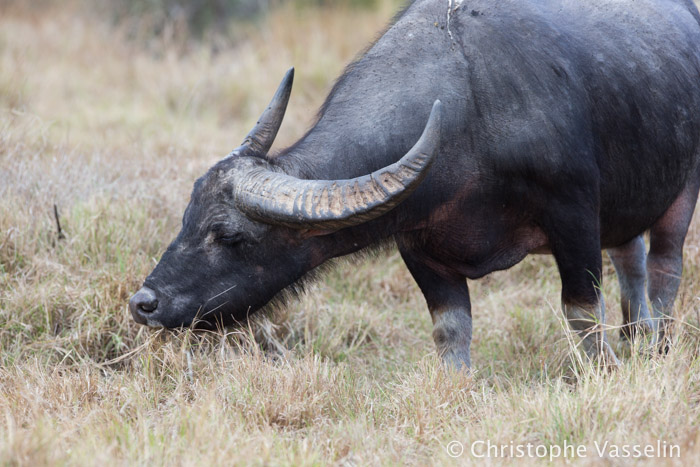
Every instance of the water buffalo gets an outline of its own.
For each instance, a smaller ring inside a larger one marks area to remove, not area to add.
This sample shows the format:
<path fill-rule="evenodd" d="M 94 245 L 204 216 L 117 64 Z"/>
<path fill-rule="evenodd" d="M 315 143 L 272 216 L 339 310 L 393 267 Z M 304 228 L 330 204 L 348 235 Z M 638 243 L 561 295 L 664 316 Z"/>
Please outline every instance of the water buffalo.
<path fill-rule="evenodd" d="M 277 154 L 268 154 L 290 97 L 293 73 L 289 71 L 270 105 L 243 143 L 196 181 L 181 230 L 129 304 L 137 323 L 168 327 L 189 326 L 196 320 L 226 324 L 242 321 L 326 261 L 392 239 L 426 299 L 434 325 L 433 338 L 444 360 L 458 367 L 470 365 L 471 311 L 467 281 L 513 266 L 530 253 L 552 253 L 561 276 L 563 311 L 588 353 L 614 365 L 618 363 L 604 333 L 604 302 L 600 293 L 602 249 L 607 249 L 620 279 L 625 331 L 630 337 L 643 331 L 662 337 L 680 283 L 682 248 L 697 198 L 700 181 L 700 17 L 691 0 L 417 0 L 411 3 L 381 38 L 338 79 L 311 129 L 297 143 Z M 648 255 L 642 235 L 650 231 Z M 647 287 L 654 320 L 644 296 Z"/>

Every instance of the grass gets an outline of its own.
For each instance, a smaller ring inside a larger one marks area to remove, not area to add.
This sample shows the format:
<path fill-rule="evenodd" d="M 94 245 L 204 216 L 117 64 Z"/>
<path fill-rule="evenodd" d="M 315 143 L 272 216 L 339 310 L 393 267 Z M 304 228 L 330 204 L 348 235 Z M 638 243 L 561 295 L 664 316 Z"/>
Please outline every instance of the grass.
<path fill-rule="evenodd" d="M 686 244 L 685 271 L 677 303 L 676 343 L 668 357 L 643 358 L 620 342 L 614 329 L 610 341 L 624 361 L 619 371 L 609 375 L 579 358 L 559 311 L 559 279 L 551 257 L 534 255 L 516 267 L 470 284 L 474 312 L 473 375 L 445 373 L 437 363 L 425 301 L 394 250 L 369 260 L 342 263 L 280 314 L 246 329 L 203 334 L 151 331 L 133 323 L 125 305 L 177 231 L 193 180 L 240 142 L 269 99 L 284 71 L 293 64 L 297 69 L 296 86 L 278 145 L 289 144 L 302 134 L 341 68 L 376 35 L 394 11 L 388 0 L 375 11 L 280 8 L 255 25 L 239 25 L 238 43 L 214 51 L 208 43 L 189 42 L 186 50 L 164 44 L 144 48 L 124 31 L 68 4 L 37 11 L 6 5 L 0 16 L 0 462 L 4 465 L 145 465 L 241 464 L 270 465 L 460 464 L 478 461 L 468 453 L 472 442 L 586 446 L 588 456 L 573 460 L 584 465 L 597 461 L 595 443 L 626 444 L 666 443 L 678 445 L 684 463 L 698 462 L 700 410 L 699 345 L 700 221 L 693 222 Z M 606 261 L 603 285 L 611 326 L 620 324 L 619 293 L 612 266 Z M 67 239 L 57 240 L 52 204 L 57 204 Z M 454 439 L 467 447 L 460 459 L 451 458 L 445 447 Z M 610 459 L 613 464 L 633 461 Z"/>

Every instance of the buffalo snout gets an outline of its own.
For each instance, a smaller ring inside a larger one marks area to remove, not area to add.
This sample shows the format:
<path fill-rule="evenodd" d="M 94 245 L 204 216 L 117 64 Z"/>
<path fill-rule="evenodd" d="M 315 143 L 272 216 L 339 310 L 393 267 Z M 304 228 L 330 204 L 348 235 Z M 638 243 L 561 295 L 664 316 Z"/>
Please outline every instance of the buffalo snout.
<path fill-rule="evenodd" d="M 142 287 L 137 293 L 132 296 L 129 302 L 129 307 L 134 320 L 138 323 L 144 325 L 149 324 L 149 318 L 151 321 L 153 315 L 157 309 L 158 305 L 158 300 L 155 291 L 147 287 Z"/>

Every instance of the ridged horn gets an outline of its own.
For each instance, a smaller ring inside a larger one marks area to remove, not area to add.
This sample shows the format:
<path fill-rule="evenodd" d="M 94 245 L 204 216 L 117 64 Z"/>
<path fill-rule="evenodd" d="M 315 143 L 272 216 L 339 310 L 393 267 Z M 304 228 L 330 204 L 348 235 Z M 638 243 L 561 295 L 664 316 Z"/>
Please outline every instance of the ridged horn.
<path fill-rule="evenodd" d="M 434 103 L 429 119 L 419 140 L 399 161 L 367 175 L 348 180 L 305 180 L 263 168 L 253 168 L 237 177 L 235 183 L 235 198 L 238 208 L 252 218 L 266 223 L 282 225 L 299 229 L 337 230 L 366 222 L 384 214 L 395 207 L 412 193 L 424 179 L 437 156 L 441 133 L 442 105 L 439 100 Z"/>
<path fill-rule="evenodd" d="M 294 68 L 290 68 L 285 75 L 270 103 L 259 119 L 257 123 L 245 138 L 242 144 L 231 152 L 228 156 L 264 155 L 268 153 L 275 139 L 284 117 L 291 93 L 294 76 Z"/>

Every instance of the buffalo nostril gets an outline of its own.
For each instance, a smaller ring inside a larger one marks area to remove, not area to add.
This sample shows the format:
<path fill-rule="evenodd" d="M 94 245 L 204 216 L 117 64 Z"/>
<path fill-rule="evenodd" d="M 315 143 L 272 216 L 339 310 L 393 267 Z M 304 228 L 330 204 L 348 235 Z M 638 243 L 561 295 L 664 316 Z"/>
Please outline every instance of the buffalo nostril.
<path fill-rule="evenodd" d="M 152 313 L 157 309 L 158 303 L 155 292 L 147 287 L 142 287 L 130 300 L 129 304 L 132 314 L 137 322 L 141 322 L 144 320 L 138 315 L 143 314 L 148 314 Z"/>
<path fill-rule="evenodd" d="M 149 302 L 143 302 L 138 304 L 139 309 L 144 312 L 149 313 L 153 312 L 157 307 L 158 303 L 157 299 Z"/>

